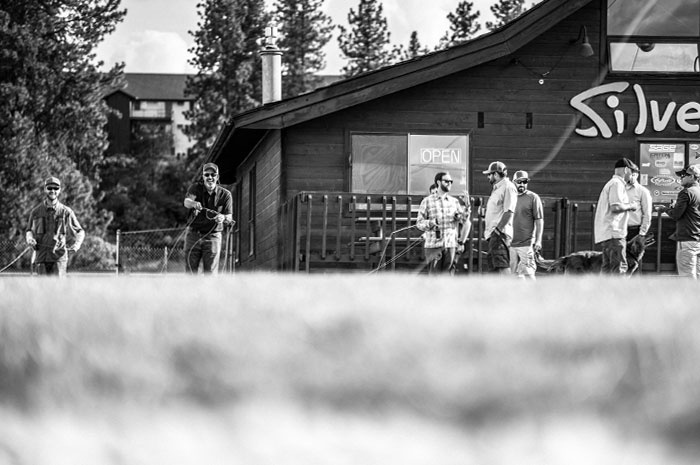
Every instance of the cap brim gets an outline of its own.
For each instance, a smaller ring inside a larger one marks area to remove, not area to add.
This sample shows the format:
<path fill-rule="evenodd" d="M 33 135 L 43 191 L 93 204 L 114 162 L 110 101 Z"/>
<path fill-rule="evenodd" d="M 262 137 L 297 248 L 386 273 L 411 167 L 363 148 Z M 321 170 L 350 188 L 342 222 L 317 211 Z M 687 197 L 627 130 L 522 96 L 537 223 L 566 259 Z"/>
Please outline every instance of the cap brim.
<path fill-rule="evenodd" d="M 680 176 L 684 174 L 686 174 L 685 168 L 684 170 L 676 171 L 675 174 L 676 176 Z"/>
<path fill-rule="evenodd" d="M 494 171 L 486 170 L 481 172 L 484 174 L 489 174 L 494 173 Z"/>

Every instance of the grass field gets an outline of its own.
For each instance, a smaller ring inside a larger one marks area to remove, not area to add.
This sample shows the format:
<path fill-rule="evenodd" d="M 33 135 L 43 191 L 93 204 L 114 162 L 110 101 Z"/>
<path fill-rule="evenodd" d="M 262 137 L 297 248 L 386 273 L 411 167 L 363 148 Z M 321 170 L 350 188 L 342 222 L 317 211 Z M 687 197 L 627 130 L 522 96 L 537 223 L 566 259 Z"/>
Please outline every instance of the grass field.
<path fill-rule="evenodd" d="M 65 281 L 12 277 L 0 278 L 0 465 L 389 464 L 645 465 L 696 464 L 700 453 L 700 314 L 696 282 L 667 278 L 622 279 L 551 277 L 532 283 L 489 277 L 435 279 L 401 275 L 347 276 L 297 276 L 277 274 L 240 274 L 233 277 L 70 277 Z"/>

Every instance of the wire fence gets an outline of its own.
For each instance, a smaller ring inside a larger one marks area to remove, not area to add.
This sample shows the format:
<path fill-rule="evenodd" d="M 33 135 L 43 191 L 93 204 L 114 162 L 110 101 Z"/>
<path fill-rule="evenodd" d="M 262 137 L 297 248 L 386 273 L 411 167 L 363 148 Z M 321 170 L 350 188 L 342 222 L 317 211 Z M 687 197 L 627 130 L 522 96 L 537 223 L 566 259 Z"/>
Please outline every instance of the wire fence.
<path fill-rule="evenodd" d="M 136 273 L 151 274 L 184 273 L 186 260 L 184 249 L 186 228 L 170 228 L 133 231 L 117 231 L 114 243 L 95 237 L 87 236 L 79 252 L 69 255 L 68 273 L 104 273 L 127 274 Z M 34 274 L 33 251 L 21 237 L 13 239 L 0 239 L 0 272 L 4 275 Z M 235 265 L 235 255 L 230 231 L 224 231 L 219 269 L 220 272 L 233 272 Z"/>
<path fill-rule="evenodd" d="M 118 273 L 157 273 L 184 272 L 185 268 L 184 240 L 186 228 L 172 228 L 168 229 L 159 229 L 135 231 L 117 231 L 116 242 L 116 261 Z"/>

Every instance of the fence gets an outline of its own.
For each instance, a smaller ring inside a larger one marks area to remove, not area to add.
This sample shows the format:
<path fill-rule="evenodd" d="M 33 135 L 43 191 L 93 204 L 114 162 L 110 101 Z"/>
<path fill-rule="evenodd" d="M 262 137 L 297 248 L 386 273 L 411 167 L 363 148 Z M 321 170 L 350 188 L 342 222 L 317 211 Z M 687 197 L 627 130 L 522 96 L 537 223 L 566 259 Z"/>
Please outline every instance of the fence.
<path fill-rule="evenodd" d="M 117 274 L 122 273 L 181 273 L 185 271 L 186 258 L 184 250 L 186 228 L 171 228 L 134 231 L 117 231 L 116 240 L 116 264 Z M 219 267 L 219 272 L 234 272 L 235 256 L 230 231 L 224 230 L 221 256 Z"/>

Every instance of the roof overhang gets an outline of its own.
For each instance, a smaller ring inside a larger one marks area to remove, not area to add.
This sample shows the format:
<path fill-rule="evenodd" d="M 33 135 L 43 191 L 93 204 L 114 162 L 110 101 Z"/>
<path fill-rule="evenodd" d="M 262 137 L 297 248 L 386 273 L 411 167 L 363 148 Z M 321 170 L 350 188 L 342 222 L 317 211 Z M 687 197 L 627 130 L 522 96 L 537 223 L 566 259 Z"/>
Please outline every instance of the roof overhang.
<path fill-rule="evenodd" d="M 463 44 L 340 81 L 306 94 L 268 104 L 234 116 L 222 130 L 209 153 L 209 160 L 220 160 L 227 145 L 233 144 L 235 148 L 226 151 L 234 164 L 249 154 L 243 150 L 251 144 L 242 144 L 238 137 L 245 139 L 254 134 L 262 138 L 267 130 L 285 128 L 326 115 L 468 69 L 512 54 L 566 18 L 594 0 L 545 0 L 505 26 Z"/>

